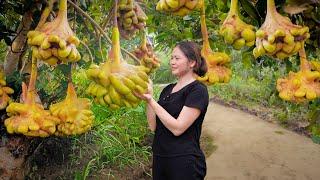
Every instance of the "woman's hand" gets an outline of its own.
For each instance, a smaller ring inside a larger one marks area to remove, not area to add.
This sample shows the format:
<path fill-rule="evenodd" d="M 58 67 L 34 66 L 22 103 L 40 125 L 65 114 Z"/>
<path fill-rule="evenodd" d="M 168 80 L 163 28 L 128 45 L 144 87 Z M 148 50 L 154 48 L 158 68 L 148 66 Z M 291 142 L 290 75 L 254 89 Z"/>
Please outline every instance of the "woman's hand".
<path fill-rule="evenodd" d="M 148 88 L 146 93 L 144 94 L 140 94 L 136 92 L 134 92 L 134 95 L 143 100 L 147 102 L 150 102 L 153 98 L 153 84 L 151 80 L 149 80 Z"/>

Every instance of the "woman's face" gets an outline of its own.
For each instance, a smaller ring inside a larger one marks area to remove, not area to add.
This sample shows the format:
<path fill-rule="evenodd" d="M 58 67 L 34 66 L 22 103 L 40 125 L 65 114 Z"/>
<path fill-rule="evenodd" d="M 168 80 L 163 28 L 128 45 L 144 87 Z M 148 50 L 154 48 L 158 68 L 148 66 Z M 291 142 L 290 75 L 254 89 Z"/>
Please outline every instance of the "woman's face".
<path fill-rule="evenodd" d="M 191 72 L 192 74 L 194 64 L 195 64 L 194 62 L 190 62 L 188 59 L 180 49 L 179 47 L 175 47 L 173 50 L 172 55 L 170 61 L 170 65 L 172 73 L 175 76 L 180 77 L 186 74 Z"/>

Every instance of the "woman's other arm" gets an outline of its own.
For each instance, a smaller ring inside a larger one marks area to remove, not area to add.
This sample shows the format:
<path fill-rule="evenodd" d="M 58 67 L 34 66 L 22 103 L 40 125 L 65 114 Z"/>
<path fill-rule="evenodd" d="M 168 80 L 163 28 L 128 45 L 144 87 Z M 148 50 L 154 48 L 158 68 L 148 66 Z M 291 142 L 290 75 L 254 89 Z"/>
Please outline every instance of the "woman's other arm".
<path fill-rule="evenodd" d="M 201 111 L 199 109 L 190 107 L 184 106 L 177 119 L 172 116 L 161 106 L 151 97 L 150 98 L 148 102 L 148 106 L 153 109 L 154 112 L 159 118 L 166 128 L 168 128 L 175 136 L 179 136 L 184 132 L 188 129 L 187 128 L 191 126 L 193 122 L 197 119 L 200 114 Z"/>

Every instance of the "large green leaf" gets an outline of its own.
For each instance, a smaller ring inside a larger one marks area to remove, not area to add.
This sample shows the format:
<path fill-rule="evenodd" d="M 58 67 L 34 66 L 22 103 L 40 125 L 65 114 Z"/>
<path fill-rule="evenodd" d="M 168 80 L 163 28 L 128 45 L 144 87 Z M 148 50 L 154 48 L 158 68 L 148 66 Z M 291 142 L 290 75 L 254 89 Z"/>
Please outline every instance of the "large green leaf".
<path fill-rule="evenodd" d="M 246 0 L 240 0 L 241 5 L 243 9 L 246 13 L 248 13 L 249 16 L 257 20 L 259 24 L 260 26 L 261 24 L 261 17 L 258 11 L 255 6 L 250 2 L 252 1 Z"/>

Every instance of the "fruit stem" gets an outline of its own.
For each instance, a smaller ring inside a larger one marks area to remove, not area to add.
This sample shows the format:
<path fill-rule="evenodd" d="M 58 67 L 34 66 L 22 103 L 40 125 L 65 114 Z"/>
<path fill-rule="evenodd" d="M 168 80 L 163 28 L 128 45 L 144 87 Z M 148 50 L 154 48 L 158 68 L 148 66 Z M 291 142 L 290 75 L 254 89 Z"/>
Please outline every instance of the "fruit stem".
<path fill-rule="evenodd" d="M 59 11 L 65 11 L 66 14 L 67 12 L 67 0 L 60 0 L 59 3 Z"/>
<path fill-rule="evenodd" d="M 275 15 L 273 14 L 277 14 L 277 12 L 274 0 L 267 0 L 267 16 L 266 19 L 269 19 L 267 17 L 270 16 L 272 17 L 269 18 L 276 18 L 272 16 Z"/>
<path fill-rule="evenodd" d="M 120 59 L 120 36 L 117 21 L 117 14 L 118 4 L 118 0 L 115 0 L 114 13 L 114 21 L 112 33 L 112 55 L 113 55 L 111 59 L 114 67 L 115 68 L 119 67 L 121 62 Z"/>
<path fill-rule="evenodd" d="M 304 44 L 303 46 L 299 52 L 300 60 L 300 67 L 301 71 L 310 71 L 311 69 L 310 63 L 308 62 L 305 51 Z"/>
<path fill-rule="evenodd" d="M 36 28 L 34 29 L 37 30 L 41 29 L 41 28 L 45 23 L 47 19 L 50 14 L 51 10 L 52 12 L 53 5 L 55 1 L 56 0 L 49 0 L 48 5 L 43 11 L 40 18 L 39 22 Z"/>
<path fill-rule="evenodd" d="M 77 98 L 76 92 L 74 87 L 72 83 L 73 82 L 69 82 L 68 84 L 67 93 L 66 99 L 68 102 L 69 100 L 71 104 L 73 100 Z"/>
<path fill-rule="evenodd" d="M 238 0 L 231 0 L 230 11 L 229 10 L 229 15 L 234 15 L 238 14 Z"/>
<path fill-rule="evenodd" d="M 67 0 L 60 0 L 59 3 L 59 9 L 57 17 L 57 19 L 60 19 L 60 21 L 64 21 L 64 20 L 68 21 L 67 18 Z"/>
<path fill-rule="evenodd" d="M 202 6 L 200 11 L 200 15 L 201 29 L 203 41 L 203 48 L 206 49 L 210 48 L 209 40 L 207 39 L 209 39 L 207 29 L 205 15 L 205 7 L 204 0 L 200 0 L 203 1 Z"/>
<path fill-rule="evenodd" d="M 31 74 L 29 82 L 28 90 L 26 99 L 26 103 L 29 103 L 30 101 L 34 101 L 36 89 L 35 87 L 37 76 L 37 58 L 33 57 L 32 56 L 32 61 Z"/>

